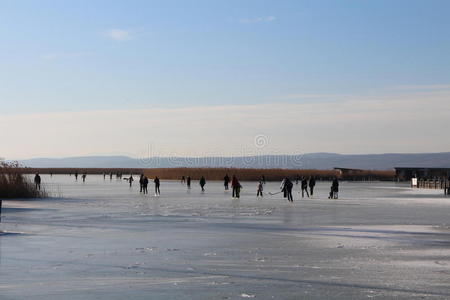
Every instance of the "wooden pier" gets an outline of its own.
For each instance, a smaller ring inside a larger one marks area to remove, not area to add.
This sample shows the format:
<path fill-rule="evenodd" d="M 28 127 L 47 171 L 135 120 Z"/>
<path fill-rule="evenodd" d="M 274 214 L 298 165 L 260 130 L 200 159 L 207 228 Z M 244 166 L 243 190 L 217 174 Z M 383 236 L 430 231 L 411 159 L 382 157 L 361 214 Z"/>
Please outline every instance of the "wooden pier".
<path fill-rule="evenodd" d="M 411 188 L 430 189 L 437 189 L 444 190 L 444 195 L 450 195 L 450 168 L 405 168 L 395 168 L 398 180 L 411 180 Z"/>

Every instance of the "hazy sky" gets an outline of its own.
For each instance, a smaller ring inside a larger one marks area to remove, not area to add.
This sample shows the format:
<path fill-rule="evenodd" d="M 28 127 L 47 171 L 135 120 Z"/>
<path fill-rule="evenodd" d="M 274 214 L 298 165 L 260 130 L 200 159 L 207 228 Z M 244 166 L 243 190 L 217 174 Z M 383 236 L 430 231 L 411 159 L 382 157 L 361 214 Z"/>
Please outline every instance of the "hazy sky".
<path fill-rule="evenodd" d="M 427 152 L 450 151 L 450 140 L 447 133 L 450 122 L 450 0 L 383 0 L 205 1 L 32 1 L 0 0 L 0 157 L 12 159 L 35 157 L 57 157 L 98 154 L 155 155 L 244 155 L 262 153 L 338 152 L 343 153 Z"/>

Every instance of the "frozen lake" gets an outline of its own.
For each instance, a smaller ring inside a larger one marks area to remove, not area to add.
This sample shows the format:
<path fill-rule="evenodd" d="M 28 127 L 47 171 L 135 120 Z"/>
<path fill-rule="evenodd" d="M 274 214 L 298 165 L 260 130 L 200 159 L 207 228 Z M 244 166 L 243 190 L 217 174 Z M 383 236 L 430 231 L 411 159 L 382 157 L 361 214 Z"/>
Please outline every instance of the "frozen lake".
<path fill-rule="evenodd" d="M 201 193 L 197 181 L 193 181 L 191 191 L 177 181 L 162 181 L 160 197 L 153 197 L 153 183 L 149 184 L 149 195 L 140 195 L 137 183 L 130 189 L 125 181 L 88 175 L 86 183 L 75 182 L 74 176 L 42 176 L 45 188 L 56 198 L 22 201 L 4 201 L 1 228 L 5 233 L 0 236 L 0 299 L 205 299 L 450 299 L 450 198 L 445 198 L 442 191 L 411 190 L 407 184 L 389 183 L 341 183 L 339 200 L 327 200 L 330 182 L 317 183 L 315 197 L 302 199 L 295 185 L 294 204 L 286 202 L 280 194 L 256 199 L 256 182 L 244 182 L 240 200 L 231 199 L 231 191 L 225 193 L 221 182 L 206 182 L 206 193 Z M 278 192 L 280 183 L 265 184 L 265 192 Z"/>

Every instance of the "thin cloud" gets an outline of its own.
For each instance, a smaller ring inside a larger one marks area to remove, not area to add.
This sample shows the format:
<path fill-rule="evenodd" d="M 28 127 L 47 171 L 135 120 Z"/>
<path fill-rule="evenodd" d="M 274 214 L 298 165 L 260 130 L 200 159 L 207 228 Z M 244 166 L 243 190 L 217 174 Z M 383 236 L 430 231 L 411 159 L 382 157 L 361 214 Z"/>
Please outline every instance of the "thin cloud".
<path fill-rule="evenodd" d="M 335 94 L 289 94 L 281 97 L 281 99 L 290 100 L 302 100 L 321 99 L 327 99 L 336 97 L 340 97 L 343 95 Z"/>
<path fill-rule="evenodd" d="M 239 19 L 239 22 L 242 23 L 246 24 L 257 23 L 265 23 L 272 22 L 276 20 L 276 17 L 274 16 L 267 16 L 265 17 L 247 18 L 243 18 Z"/>
<path fill-rule="evenodd" d="M 397 86 L 396 89 L 403 90 L 445 90 L 450 89 L 450 84 L 433 84 L 429 85 L 407 85 Z"/>
<path fill-rule="evenodd" d="M 416 94 L 401 94 L 373 96 L 358 96 L 330 103 L 320 101 L 301 103 L 285 103 L 275 102 L 266 104 L 194 107 L 171 109 L 146 109 L 75 112 L 26 115 L 3 115 L 0 119 L 0 127 L 6 127 L 10 124 L 19 124 L 12 130 L 0 131 L 0 140 L 8 140 L 11 146 L 3 149 L 0 156 L 19 158 L 38 156 L 47 157 L 75 156 L 84 153 L 97 153 L 110 151 L 125 152 L 139 151 L 154 143 L 161 156 L 210 156 L 215 153 L 226 156 L 249 154 L 241 152 L 254 149 L 254 138 L 256 134 L 263 134 L 270 137 L 270 143 L 266 149 L 270 154 L 290 153 L 298 149 L 304 152 L 373 153 L 400 152 L 432 152 L 448 150 L 450 145 L 448 140 L 438 135 L 428 134 L 439 128 L 446 128 L 450 115 L 450 111 L 446 109 L 450 92 L 444 95 L 424 96 Z M 45 135 L 36 135 L 35 132 L 45 132 Z M 119 119 L 123 121 L 120 126 L 116 126 Z M 151 135 L 141 135 L 151 131 Z"/>
<path fill-rule="evenodd" d="M 122 29 L 111 29 L 106 32 L 106 36 L 113 40 L 118 41 L 124 41 L 132 39 L 132 35 L 131 31 Z"/>

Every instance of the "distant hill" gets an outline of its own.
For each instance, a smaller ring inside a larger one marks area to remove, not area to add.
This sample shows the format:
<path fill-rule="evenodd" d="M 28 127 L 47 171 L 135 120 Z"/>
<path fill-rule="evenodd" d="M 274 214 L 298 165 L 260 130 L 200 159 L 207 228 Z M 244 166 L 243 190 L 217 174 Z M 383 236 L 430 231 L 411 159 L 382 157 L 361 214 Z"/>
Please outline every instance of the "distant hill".
<path fill-rule="evenodd" d="M 320 169 L 324 170 L 336 167 L 381 170 L 391 169 L 395 167 L 450 167 L 450 152 L 440 153 L 400 154 L 379 154 L 349 155 L 330 153 L 313 153 L 301 155 L 272 155 L 241 157 L 206 157 L 200 158 L 178 157 L 169 158 L 165 157 L 157 157 L 142 159 L 138 159 L 125 156 L 95 156 L 73 157 L 56 159 L 50 158 L 40 158 L 23 160 L 19 161 L 23 166 L 41 168 L 39 167 L 60 168 L 159 168 L 182 167 L 225 167 L 248 168 L 276 168 L 299 169 Z"/>

